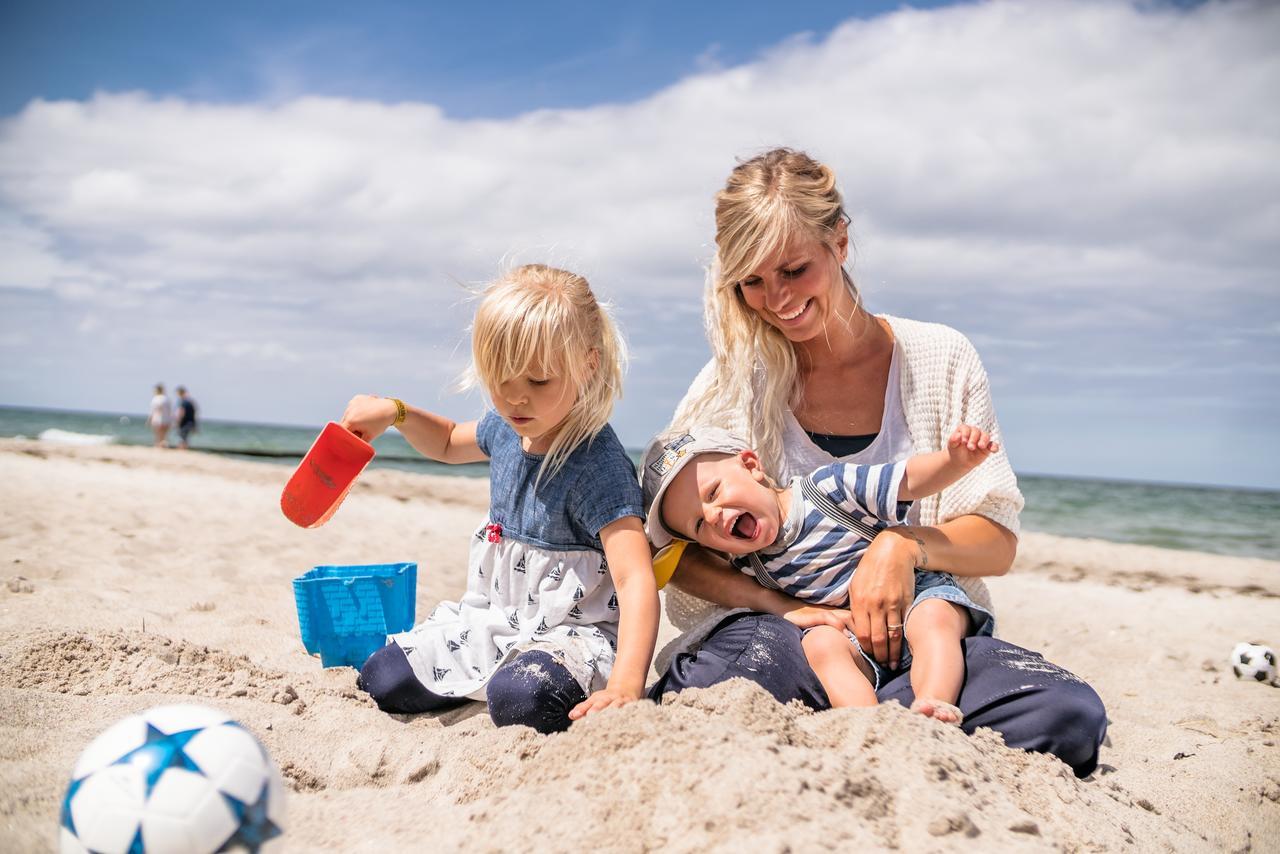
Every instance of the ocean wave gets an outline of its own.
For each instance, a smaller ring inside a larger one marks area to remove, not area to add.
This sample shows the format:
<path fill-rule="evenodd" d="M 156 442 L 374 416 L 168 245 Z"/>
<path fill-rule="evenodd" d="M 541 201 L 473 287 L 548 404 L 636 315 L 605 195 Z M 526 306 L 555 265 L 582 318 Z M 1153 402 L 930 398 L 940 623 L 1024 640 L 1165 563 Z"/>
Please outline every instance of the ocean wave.
<path fill-rule="evenodd" d="M 42 441 L 75 445 L 100 445 L 113 443 L 116 439 L 110 435 L 86 434 L 52 428 L 41 431 L 37 438 Z"/>

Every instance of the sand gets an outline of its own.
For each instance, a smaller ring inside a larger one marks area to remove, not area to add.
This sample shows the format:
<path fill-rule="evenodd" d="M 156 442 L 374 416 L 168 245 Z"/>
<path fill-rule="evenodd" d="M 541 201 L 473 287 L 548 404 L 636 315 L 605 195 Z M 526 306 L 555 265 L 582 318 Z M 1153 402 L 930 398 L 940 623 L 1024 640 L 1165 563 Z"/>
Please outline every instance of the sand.
<path fill-rule="evenodd" d="M 419 562 L 418 613 L 463 590 L 468 532 L 484 513 L 485 483 L 388 471 L 369 471 L 331 522 L 320 530 L 297 530 L 277 510 L 287 468 L 177 451 L 0 440 L 0 799 L 0 851 L 43 851 L 55 847 L 59 804 L 71 768 L 86 743 L 116 718 L 160 704 L 193 700 L 223 709 L 259 735 L 289 785 L 288 841 L 298 851 L 493 850 L 808 850 L 838 845 L 866 850 L 1280 850 L 1280 689 L 1234 680 L 1225 660 L 1235 642 L 1258 639 L 1280 646 L 1280 563 L 1025 533 L 1015 571 L 991 582 L 1005 638 L 1041 651 L 1094 685 L 1107 704 L 1111 725 L 1098 772 L 1082 781 L 1053 758 L 1009 749 L 989 730 L 971 737 L 893 706 L 819 713 L 780 704 L 744 681 L 592 716 L 549 738 L 523 728 L 495 729 L 478 703 L 440 715 L 392 716 L 381 713 L 356 689 L 350 668 L 323 670 L 300 644 L 289 581 L 316 563 Z"/>

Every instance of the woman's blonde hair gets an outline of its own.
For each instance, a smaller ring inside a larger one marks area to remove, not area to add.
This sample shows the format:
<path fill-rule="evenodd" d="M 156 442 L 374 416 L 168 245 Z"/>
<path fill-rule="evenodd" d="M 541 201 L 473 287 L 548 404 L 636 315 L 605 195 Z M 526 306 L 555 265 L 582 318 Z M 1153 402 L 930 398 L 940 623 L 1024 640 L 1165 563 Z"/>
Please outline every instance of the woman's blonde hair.
<path fill-rule="evenodd" d="M 716 369 L 711 383 L 676 412 L 671 427 L 724 423 L 745 417 L 752 442 L 770 472 L 780 471 L 784 412 L 798 400 L 796 351 L 784 335 L 744 303 L 739 284 L 763 262 L 798 237 L 820 240 L 831 252 L 840 224 L 848 221 L 833 171 L 804 153 L 779 147 L 739 164 L 731 173 L 724 189 L 717 194 L 715 212 L 717 250 L 704 293 L 704 322 Z M 860 304 L 857 288 L 844 268 L 841 274 L 857 308 Z"/>
<path fill-rule="evenodd" d="M 626 349 L 606 306 L 597 301 L 585 277 L 537 263 L 517 267 L 488 285 L 482 292 L 472 326 L 472 365 L 464 384 L 481 384 L 492 397 L 503 383 L 518 376 L 548 372 L 565 377 L 576 399 L 552 442 L 538 473 L 538 482 L 555 474 L 578 446 L 593 439 L 607 424 L 615 400 L 621 396 Z"/>

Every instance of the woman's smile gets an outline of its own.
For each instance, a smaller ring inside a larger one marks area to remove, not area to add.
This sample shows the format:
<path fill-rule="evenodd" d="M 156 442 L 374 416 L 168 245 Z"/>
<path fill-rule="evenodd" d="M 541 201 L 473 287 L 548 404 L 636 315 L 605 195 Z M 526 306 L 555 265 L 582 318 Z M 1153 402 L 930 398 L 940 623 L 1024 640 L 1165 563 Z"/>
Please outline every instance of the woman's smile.
<path fill-rule="evenodd" d="M 797 307 L 786 311 L 775 312 L 775 316 L 784 323 L 791 323 L 800 320 L 812 303 L 812 298 L 806 300 Z"/>

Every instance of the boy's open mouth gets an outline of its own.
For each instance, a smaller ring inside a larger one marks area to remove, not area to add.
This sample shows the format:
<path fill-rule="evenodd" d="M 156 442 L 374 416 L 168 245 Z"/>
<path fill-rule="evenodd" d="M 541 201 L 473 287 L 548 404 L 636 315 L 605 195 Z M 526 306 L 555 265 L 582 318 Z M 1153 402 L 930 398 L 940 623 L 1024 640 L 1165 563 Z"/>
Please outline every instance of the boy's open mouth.
<path fill-rule="evenodd" d="M 758 525 L 757 521 L 751 513 L 743 512 L 735 521 L 731 529 L 731 534 L 735 537 L 748 540 L 753 539 L 756 533 Z"/>

